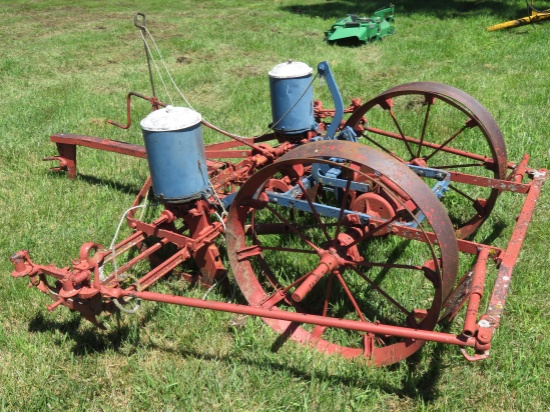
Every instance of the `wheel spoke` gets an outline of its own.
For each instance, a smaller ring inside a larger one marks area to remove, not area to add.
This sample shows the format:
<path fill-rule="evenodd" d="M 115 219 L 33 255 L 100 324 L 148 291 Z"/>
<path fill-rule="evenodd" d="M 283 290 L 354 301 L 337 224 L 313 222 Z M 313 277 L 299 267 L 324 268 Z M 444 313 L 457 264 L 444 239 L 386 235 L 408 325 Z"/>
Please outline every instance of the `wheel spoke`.
<path fill-rule="evenodd" d="M 320 141 L 297 147 L 276 162 L 266 166 L 243 185 L 233 203 L 227 222 L 227 249 L 234 277 L 250 306 L 273 309 L 273 316 L 262 319 L 283 337 L 309 344 L 323 351 L 340 353 L 346 357 L 365 356 L 375 365 L 386 365 L 404 359 L 422 347 L 423 341 L 412 342 L 397 336 L 369 336 L 366 341 L 364 333 L 338 327 L 339 319 L 354 319 L 359 322 L 428 330 L 434 330 L 442 304 L 455 280 L 458 251 L 453 229 L 437 197 L 408 167 L 371 147 L 338 141 Z M 274 202 L 257 202 L 267 180 L 289 176 L 287 184 L 300 189 L 301 213 L 291 214 L 285 205 Z M 324 164 L 339 170 L 340 188 L 336 189 L 320 184 L 312 190 L 306 190 L 307 183 L 299 184 L 296 176 L 284 174 L 299 165 L 305 171 L 301 178 L 308 178 L 311 163 Z M 330 318 L 332 327 L 310 326 L 278 317 L 278 311 L 296 312 Z M 413 222 L 417 212 L 427 216 L 414 238 L 422 237 L 419 242 L 410 242 L 411 231 L 397 222 Z M 442 261 L 427 276 L 419 266 L 406 262 L 412 256 L 429 261 Z M 353 215 L 355 206 L 366 208 L 373 216 L 368 222 Z M 426 308 L 421 323 L 411 326 L 409 320 L 416 312 L 415 308 Z M 368 205 L 349 203 L 364 195 Z M 337 164 L 328 159 L 336 156 L 344 160 Z M 362 262 L 366 255 L 374 263 Z M 381 164 L 388 165 L 387 170 L 379 170 Z M 434 245 L 445 244 L 444 250 Z M 373 273 L 385 274 L 375 278 Z M 354 189 L 354 181 L 361 190 Z M 389 269 L 392 276 L 384 276 Z"/>
<path fill-rule="evenodd" d="M 378 285 L 365 275 L 356 268 L 350 268 L 367 282 L 371 287 L 377 291 L 396 307 L 398 309 L 402 312 L 408 316 L 412 313 L 408 310 L 393 298 L 385 291 Z"/>
<path fill-rule="evenodd" d="M 414 159 L 414 154 L 411 148 L 398 120 L 393 111 L 390 108 L 389 112 L 392 119 L 399 132 L 401 139 L 404 143 L 412 159 L 413 157 Z"/>
<path fill-rule="evenodd" d="M 435 102 L 435 98 L 426 96 L 426 99 L 427 107 L 424 119 L 423 124 L 420 140 L 417 151 L 416 158 L 420 158 L 426 131 L 430 112 L 431 107 L 434 103 Z"/>
<path fill-rule="evenodd" d="M 485 168 L 485 165 L 482 163 L 470 163 L 468 164 L 462 164 L 446 165 L 440 166 L 432 165 L 429 167 L 436 169 L 445 169 L 460 168 L 481 167 Z"/>
<path fill-rule="evenodd" d="M 362 137 L 364 137 L 371 143 L 375 146 L 382 150 L 384 152 L 395 158 L 397 160 L 404 163 L 404 160 L 399 157 L 391 150 L 383 146 L 378 142 L 369 137 L 368 135 L 362 134 Z M 373 131 L 371 130 L 369 129 L 369 131 Z M 374 133 L 376 133 L 375 130 Z"/>
<path fill-rule="evenodd" d="M 427 148 L 439 149 L 446 153 L 453 154 L 474 160 L 484 161 L 492 159 L 486 159 L 486 156 L 468 152 L 451 147 L 441 147 L 441 145 L 437 143 L 433 143 L 429 141 L 425 140 L 422 145 Z M 382 136 L 383 136 L 398 140 L 403 140 L 399 134 L 385 130 L 379 129 L 372 127 L 367 127 L 366 131 Z M 363 134 L 360 135 L 364 137 L 379 148 L 395 158 L 403 162 L 403 160 L 397 156 L 390 149 L 385 149 L 382 145 Z M 408 143 L 418 145 L 420 144 L 420 140 L 407 136 L 405 138 Z"/>
<path fill-rule="evenodd" d="M 432 158 L 433 156 L 439 152 L 451 142 L 459 136 L 462 132 L 468 128 L 468 124 L 466 124 L 459 129 L 443 143 L 436 148 L 432 153 L 425 157 L 423 158 L 426 162 Z"/>
<path fill-rule="evenodd" d="M 473 203 L 476 203 L 477 201 L 468 195 L 464 192 L 459 189 L 455 186 L 453 185 L 449 185 L 449 188 L 456 192 Z"/>
<path fill-rule="evenodd" d="M 275 275 L 271 270 L 271 269 L 268 264 L 267 264 L 263 258 L 259 258 L 258 261 L 263 273 L 268 281 L 271 287 L 276 290 L 279 290 L 281 287 Z"/>
<path fill-rule="evenodd" d="M 370 267 L 380 267 L 390 269 L 407 269 L 419 271 L 424 271 L 424 268 L 420 266 L 411 265 L 397 264 L 383 263 L 371 262 L 358 262 L 355 264 L 359 266 Z"/>
<path fill-rule="evenodd" d="M 348 250 L 349 249 L 366 240 L 374 236 L 380 230 L 385 228 L 395 221 L 400 217 L 396 214 L 395 216 L 378 226 L 373 229 L 371 229 L 366 233 L 348 245 L 347 246 Z"/>
<path fill-rule="evenodd" d="M 356 300 L 352 294 L 347 284 L 343 278 L 339 271 L 334 271 L 335 275 L 336 276 L 346 295 L 350 301 L 350 302 L 354 308 L 356 313 L 361 320 L 361 321 L 366 322 L 367 322 Z"/>
<path fill-rule="evenodd" d="M 298 185 L 300 188 L 313 214 L 315 219 L 318 223 L 326 238 L 327 240 L 331 239 L 327 231 L 324 223 L 320 217 L 310 197 L 301 180 L 298 180 Z"/>
<path fill-rule="evenodd" d="M 473 98 L 464 92 L 451 86 L 428 82 L 416 82 L 397 86 L 384 92 L 367 102 L 350 116 L 345 126 L 350 127 L 359 134 L 373 136 L 364 143 L 376 145 L 394 158 L 404 157 L 403 163 L 416 159 L 423 159 L 417 165 L 441 169 L 470 169 L 473 176 L 505 180 L 507 171 L 506 146 L 500 130 L 490 113 Z M 455 227 L 456 236 L 463 238 L 470 236 L 486 219 L 493 209 L 500 192 L 497 188 L 486 188 L 482 196 L 471 196 L 484 198 L 483 208 L 473 207 L 468 197 L 451 197 L 452 201 L 447 202 L 445 195 L 441 200 L 448 207 L 449 215 Z M 415 133 L 418 129 L 418 136 L 407 135 L 403 132 Z M 404 142 L 397 145 L 392 140 Z M 419 102 L 423 104 L 419 110 Z M 478 168 L 477 162 L 482 163 Z"/>
<path fill-rule="evenodd" d="M 280 220 L 287 225 L 288 225 L 289 229 L 299 237 L 315 251 L 318 253 L 322 250 L 314 244 L 308 239 L 298 230 L 294 227 L 294 225 L 269 205 L 265 207 L 271 212 Z"/>
<path fill-rule="evenodd" d="M 328 312 L 330 297 L 332 290 L 334 274 L 329 274 L 328 283 L 325 292 L 323 304 L 323 308 L 320 316 L 327 316 Z M 313 330 L 312 335 L 313 339 L 319 339 L 327 328 L 326 326 L 316 325 Z"/>
<path fill-rule="evenodd" d="M 266 250 L 273 251 L 287 252 L 294 253 L 315 254 L 317 254 L 318 253 L 313 250 L 307 250 L 294 248 L 274 247 L 270 247 L 262 245 L 261 247 L 262 251 L 268 251 Z"/>
<path fill-rule="evenodd" d="M 276 289 L 272 294 L 267 296 L 260 304 L 265 308 L 270 308 L 274 306 L 283 300 L 288 300 L 288 294 L 289 290 L 299 284 L 309 276 L 309 272 L 305 274 L 290 284 L 284 287 L 280 286 L 276 280 L 274 285 L 272 282 L 272 286 Z"/>
<path fill-rule="evenodd" d="M 331 273 L 329 276 L 327 287 L 326 286 L 323 305 L 322 316 L 327 316 L 329 304 L 330 296 L 332 291 L 334 276 L 335 275 Z"/>

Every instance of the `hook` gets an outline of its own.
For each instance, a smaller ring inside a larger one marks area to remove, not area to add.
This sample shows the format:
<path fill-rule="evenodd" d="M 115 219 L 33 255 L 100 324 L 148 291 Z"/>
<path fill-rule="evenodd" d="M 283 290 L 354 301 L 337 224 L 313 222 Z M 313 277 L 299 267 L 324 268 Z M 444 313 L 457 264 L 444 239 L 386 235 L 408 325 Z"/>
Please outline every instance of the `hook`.
<path fill-rule="evenodd" d="M 134 26 L 144 31 L 145 31 L 146 19 L 146 18 L 145 14 L 137 12 L 134 16 Z M 138 22 L 138 17 L 141 17 L 141 23 Z"/>

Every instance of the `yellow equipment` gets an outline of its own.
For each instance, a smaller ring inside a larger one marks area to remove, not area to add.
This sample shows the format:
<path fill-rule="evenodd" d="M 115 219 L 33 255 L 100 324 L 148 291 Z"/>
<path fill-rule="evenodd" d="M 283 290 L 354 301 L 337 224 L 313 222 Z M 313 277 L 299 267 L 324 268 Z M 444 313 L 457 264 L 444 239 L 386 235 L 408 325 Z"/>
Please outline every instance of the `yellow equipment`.
<path fill-rule="evenodd" d="M 491 26 L 486 29 L 489 31 L 494 31 L 502 29 L 510 28 L 532 23 L 534 23 L 545 20 L 550 19 L 550 9 L 544 10 L 536 10 L 533 5 L 534 0 L 532 0 L 530 7 L 528 3 L 531 14 L 525 17 Z"/>

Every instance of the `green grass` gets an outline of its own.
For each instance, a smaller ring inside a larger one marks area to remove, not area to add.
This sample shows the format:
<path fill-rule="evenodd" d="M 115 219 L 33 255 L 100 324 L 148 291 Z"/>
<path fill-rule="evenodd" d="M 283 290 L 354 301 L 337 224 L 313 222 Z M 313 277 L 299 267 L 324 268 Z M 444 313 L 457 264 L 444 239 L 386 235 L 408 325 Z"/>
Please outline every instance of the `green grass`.
<path fill-rule="evenodd" d="M 548 41 L 549 23 L 489 33 L 486 26 L 526 15 L 523 1 L 396 1 L 396 34 L 377 44 L 357 48 L 330 46 L 323 42 L 323 31 L 348 12 L 369 15 L 386 2 L 328 1 L 142 1 L 130 2 L 2 1 L 1 16 L 0 84 L 4 101 L 0 116 L 0 346 L 0 410 L 244 410 L 248 411 L 417 410 L 547 410 L 550 406 L 549 284 L 547 280 L 550 263 L 546 237 L 550 230 L 550 199 L 544 191 L 516 268 L 502 322 L 494 338 L 490 359 L 473 365 L 465 361 L 456 347 L 430 344 L 405 362 L 377 370 L 288 342 L 277 349 L 277 335 L 257 319 L 247 319 L 244 328 L 233 326 L 234 315 L 149 303 L 135 316 L 106 319 L 107 331 L 100 331 L 67 310 L 46 311 L 47 298 L 11 276 L 10 254 L 28 247 L 35 262 L 65 266 L 77 255 L 81 244 L 92 240 L 108 246 L 123 212 L 128 208 L 147 175 L 146 161 L 83 149 L 78 154 L 80 176 L 75 182 L 51 173 L 41 158 L 57 153 L 48 135 L 60 132 L 84 134 L 142 144 L 138 121 L 150 111 L 146 103 L 136 102 L 133 109 L 134 124 L 128 132 L 106 125 L 106 119 L 124 121 L 124 97 L 129 90 L 150 94 L 142 43 L 131 16 L 141 10 L 177 83 L 196 109 L 212 122 L 242 136 L 263 132 L 271 120 L 267 72 L 275 65 L 290 58 L 314 65 L 328 59 L 346 103 L 355 96 L 367 100 L 395 85 L 413 81 L 433 81 L 451 84 L 474 96 L 493 114 L 505 137 L 511 161 L 529 152 L 533 168 L 550 166 L 550 149 L 547 142 L 550 70 Z M 503 228 L 496 245 L 503 246 L 516 216 L 509 211 L 517 201 L 508 196 L 502 198 L 478 236 L 491 237 L 493 228 Z M 315 83 L 315 96 L 331 107 L 331 98 L 325 85 Z M 173 293 L 186 287 L 173 278 L 155 290 Z M 226 300 L 230 297 L 216 290 L 208 298 Z M 204 133 L 208 142 L 221 138 L 213 133 Z M 535 2 L 538 8 L 550 8 L 549 2 Z M 168 99 L 157 81 L 159 97 Z M 195 290 L 189 294 L 200 298 L 204 292 Z"/>

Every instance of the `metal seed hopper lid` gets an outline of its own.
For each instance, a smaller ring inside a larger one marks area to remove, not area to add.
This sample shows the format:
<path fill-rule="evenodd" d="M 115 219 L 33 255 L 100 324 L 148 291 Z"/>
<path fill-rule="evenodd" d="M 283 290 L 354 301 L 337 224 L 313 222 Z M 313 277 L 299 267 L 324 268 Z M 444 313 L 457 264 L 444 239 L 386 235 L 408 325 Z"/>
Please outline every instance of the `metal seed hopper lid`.
<path fill-rule="evenodd" d="M 189 128 L 196 125 L 201 122 L 202 118 L 199 113 L 189 108 L 168 106 L 166 107 L 152 112 L 140 122 L 142 129 L 148 131 L 174 131 Z"/>
<path fill-rule="evenodd" d="M 273 78 L 296 78 L 303 77 L 309 75 L 313 72 L 313 69 L 306 64 L 301 62 L 296 62 L 289 60 L 288 62 L 282 63 L 277 65 L 270 70 L 269 76 Z"/>

